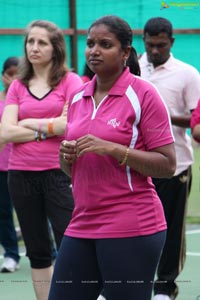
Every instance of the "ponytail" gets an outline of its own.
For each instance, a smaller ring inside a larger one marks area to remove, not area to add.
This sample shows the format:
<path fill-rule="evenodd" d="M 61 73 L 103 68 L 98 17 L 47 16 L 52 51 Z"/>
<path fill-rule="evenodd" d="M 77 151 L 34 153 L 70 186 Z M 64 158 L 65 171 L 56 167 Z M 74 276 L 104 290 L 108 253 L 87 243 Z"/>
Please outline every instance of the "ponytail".
<path fill-rule="evenodd" d="M 132 74 L 140 76 L 141 74 L 140 68 L 138 60 L 137 52 L 136 52 L 135 48 L 131 47 L 131 50 L 130 55 L 126 63 L 126 66 L 129 66 L 130 71 Z"/>

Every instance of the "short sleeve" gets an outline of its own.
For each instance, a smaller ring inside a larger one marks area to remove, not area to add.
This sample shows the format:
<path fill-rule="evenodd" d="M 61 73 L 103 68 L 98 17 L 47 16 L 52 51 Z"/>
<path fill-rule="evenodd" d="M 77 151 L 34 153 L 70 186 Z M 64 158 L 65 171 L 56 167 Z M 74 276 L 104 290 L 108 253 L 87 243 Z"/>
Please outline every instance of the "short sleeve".
<path fill-rule="evenodd" d="M 66 100 L 69 100 L 72 94 L 77 90 L 83 85 L 83 82 L 79 75 L 73 72 L 69 72 L 66 77 L 64 81 L 63 82 L 63 86 L 66 97 Z"/>
<path fill-rule="evenodd" d="M 169 144 L 174 142 L 174 139 L 172 129 L 171 122 L 167 108 L 161 96 L 155 87 L 149 83 L 148 89 L 145 93 L 142 105 L 142 113 L 140 125 L 142 134 L 143 136 L 146 149 L 149 150 Z"/>
<path fill-rule="evenodd" d="M 9 87 L 6 97 L 6 105 L 10 104 L 14 104 L 18 105 L 19 103 L 19 97 L 20 93 L 19 92 L 21 83 L 17 80 L 14 80 Z"/>
<path fill-rule="evenodd" d="M 191 130 L 193 130 L 196 125 L 199 124 L 200 124 L 200 101 L 199 99 L 197 107 L 195 109 L 192 113 L 190 124 Z M 193 138 L 199 143 L 200 143 L 200 139 Z"/>

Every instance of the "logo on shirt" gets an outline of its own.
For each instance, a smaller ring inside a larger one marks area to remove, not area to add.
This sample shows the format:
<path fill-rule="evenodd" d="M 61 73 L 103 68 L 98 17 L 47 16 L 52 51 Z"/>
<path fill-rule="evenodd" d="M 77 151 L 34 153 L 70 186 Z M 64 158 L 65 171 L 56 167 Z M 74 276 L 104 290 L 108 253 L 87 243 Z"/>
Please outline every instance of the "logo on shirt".
<path fill-rule="evenodd" d="M 110 120 L 107 122 L 107 126 L 108 125 L 114 126 L 112 127 L 115 128 L 119 126 L 120 125 L 120 121 L 116 121 L 118 120 L 115 118 Z"/>

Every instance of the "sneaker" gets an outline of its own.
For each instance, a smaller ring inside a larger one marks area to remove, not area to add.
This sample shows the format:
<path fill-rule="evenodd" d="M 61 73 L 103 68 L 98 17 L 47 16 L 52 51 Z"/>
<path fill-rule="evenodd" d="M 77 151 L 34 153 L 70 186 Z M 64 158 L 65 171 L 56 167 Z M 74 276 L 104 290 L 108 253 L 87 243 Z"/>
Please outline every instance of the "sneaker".
<path fill-rule="evenodd" d="M 5 273 L 9 273 L 10 271 L 10 273 L 14 272 L 19 269 L 19 265 L 14 259 L 9 257 L 5 257 L 4 260 L 3 264 L 1 265 L 0 272 Z"/>
<path fill-rule="evenodd" d="M 153 300 L 171 300 L 171 298 L 167 295 L 162 294 L 158 294 L 154 296 Z"/>
<path fill-rule="evenodd" d="M 106 300 L 106 298 L 104 296 L 100 295 L 99 296 L 97 300 Z"/>

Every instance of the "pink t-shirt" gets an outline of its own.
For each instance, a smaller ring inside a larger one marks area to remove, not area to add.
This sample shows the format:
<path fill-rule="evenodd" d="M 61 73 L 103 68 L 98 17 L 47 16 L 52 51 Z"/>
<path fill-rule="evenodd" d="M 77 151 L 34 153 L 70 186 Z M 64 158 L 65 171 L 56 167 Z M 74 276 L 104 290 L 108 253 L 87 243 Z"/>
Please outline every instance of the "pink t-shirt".
<path fill-rule="evenodd" d="M 200 124 L 200 101 L 199 99 L 198 104 L 196 108 L 192 113 L 190 125 L 192 130 L 193 130 L 194 127 L 198 124 Z M 195 138 L 195 140 L 199 143 L 200 143 L 200 139 Z"/>
<path fill-rule="evenodd" d="M 8 161 L 10 153 L 11 148 L 11 144 L 9 143 L 7 144 L 6 144 L 2 150 L 1 152 L 0 150 L 0 171 L 8 171 Z M 2 113 L 3 115 L 3 110 L 5 106 L 5 102 L 4 100 L 0 100 L 0 120 L 1 122 Z"/>
<path fill-rule="evenodd" d="M 41 99 L 39 99 L 32 94 L 30 92 L 19 80 L 14 80 L 8 91 L 6 99 L 6 105 L 13 104 L 18 105 L 18 109 L 19 121 L 28 118 L 48 118 L 57 117 L 61 115 L 65 103 L 73 92 L 83 84 L 81 78 L 76 74 L 70 71 L 61 81 L 56 88 L 53 89 Z M 60 142 L 64 139 L 64 135 L 60 135 L 40 141 L 41 142 L 34 141 L 23 143 L 14 143 L 11 152 L 9 162 L 9 170 L 32 170 L 34 171 L 39 170 L 55 169 L 60 168 L 59 163 L 59 148 Z"/>
<path fill-rule="evenodd" d="M 72 219 L 65 232 L 67 236 L 89 238 L 113 238 L 138 236 L 150 234 L 167 229 L 162 206 L 150 177 L 143 176 L 127 166 L 120 166 L 117 160 L 110 156 L 103 156 L 92 153 L 88 153 L 77 159 L 72 168 L 72 181 L 75 206 Z M 74 95 L 70 106 L 66 131 L 66 140 L 74 140 L 86 134 L 91 134 L 103 139 L 128 146 L 132 148 L 148 151 L 157 147 L 172 143 L 173 141 L 168 114 L 165 106 L 157 92 L 151 84 L 144 80 L 131 74 L 128 68 L 126 69 L 97 108 L 92 97 L 96 80 L 96 76 Z"/>

